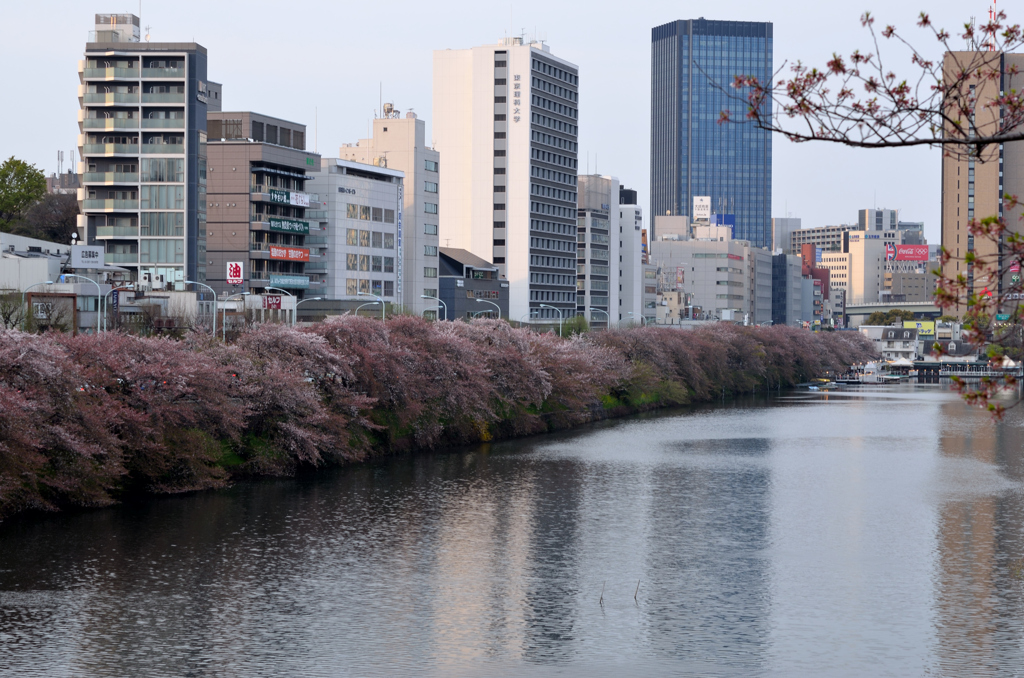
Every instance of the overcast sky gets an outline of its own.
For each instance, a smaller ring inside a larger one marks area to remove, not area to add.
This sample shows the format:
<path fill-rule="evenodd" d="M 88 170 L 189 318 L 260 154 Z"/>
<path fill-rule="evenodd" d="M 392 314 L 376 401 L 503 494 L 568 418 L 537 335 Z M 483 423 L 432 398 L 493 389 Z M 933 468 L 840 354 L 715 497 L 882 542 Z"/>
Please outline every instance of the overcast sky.
<path fill-rule="evenodd" d="M 143 0 L 141 16 L 154 41 L 197 41 L 209 50 L 209 78 L 224 84 L 225 110 L 251 110 L 307 124 L 309 147 L 317 140 L 319 153 L 333 157 L 339 145 L 366 136 L 367 123 L 378 106 L 378 89 L 403 112 L 412 109 L 430 125 L 432 50 L 493 43 L 510 33 L 545 38 L 554 53 L 580 67 L 580 170 L 583 174 L 589 153 L 591 171 L 614 175 L 640 192 L 641 206 L 648 207 L 650 128 L 650 28 L 672 20 L 696 18 L 774 22 L 774 64 L 797 60 L 822 66 L 832 52 L 872 48 L 858 18 L 864 9 L 872 9 L 880 24 L 892 23 L 938 57 L 936 42 L 914 26 L 918 11 L 928 8 L 936 22 L 952 31 L 968 19 L 949 1 L 926 6 L 925 1 L 768 3 L 761 0 L 720 0 L 716 2 L 570 2 L 523 0 L 515 3 L 447 2 L 362 2 L 307 0 L 302 2 Z M 52 0 L 46 4 L 8 2 L 0 28 L 5 105 L 0 108 L 0 157 L 21 157 L 49 173 L 56 170 L 56 151 L 64 149 L 66 162 L 77 143 L 77 66 L 96 12 L 138 12 L 137 1 L 93 2 L 78 0 Z M 802 217 L 804 227 L 855 222 L 857 209 L 871 206 L 900 208 L 902 220 L 924 221 L 929 241 L 938 243 L 940 204 L 940 152 L 926 149 L 877 151 L 847 149 L 825 144 L 793 144 L 775 137 L 773 215 Z M 901 54 L 893 70 L 910 75 Z M 988 5 L 979 2 L 973 14 L 984 17 Z"/>

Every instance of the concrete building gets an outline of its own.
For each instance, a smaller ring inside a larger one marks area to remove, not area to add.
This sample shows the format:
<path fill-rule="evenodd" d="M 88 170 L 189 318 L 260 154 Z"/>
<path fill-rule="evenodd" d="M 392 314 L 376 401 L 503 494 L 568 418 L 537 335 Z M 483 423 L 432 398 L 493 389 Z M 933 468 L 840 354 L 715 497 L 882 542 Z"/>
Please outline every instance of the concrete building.
<path fill-rule="evenodd" d="M 81 182 L 82 176 L 69 170 L 61 174 L 54 173 L 50 176 L 46 178 L 47 193 L 53 194 L 78 195 L 78 191 L 82 186 Z"/>
<path fill-rule="evenodd" d="M 863 209 L 858 211 L 858 230 L 865 231 L 884 231 L 897 230 L 898 226 L 898 210 L 870 208 L 871 209 Z"/>
<path fill-rule="evenodd" d="M 692 238 L 690 217 L 683 215 L 660 215 L 654 217 L 654 230 L 658 238 L 685 240 Z"/>
<path fill-rule="evenodd" d="M 405 310 L 421 316 L 435 317 L 436 302 L 422 297 L 429 291 L 437 292 L 438 282 L 436 278 L 426 278 L 426 274 L 439 268 L 438 252 L 439 244 L 439 198 L 441 190 L 439 152 L 426 142 L 425 123 L 412 112 L 407 112 L 404 118 L 389 104 L 384 104 L 383 117 L 374 118 L 372 139 L 360 139 L 356 144 L 345 144 L 339 150 L 339 158 L 403 171 L 403 233 L 402 298 L 400 302 Z"/>
<path fill-rule="evenodd" d="M 800 253 L 803 245 L 809 244 L 826 251 L 841 252 L 843 248 L 844 234 L 850 231 L 858 230 L 858 226 L 845 224 L 843 225 L 818 227 L 795 230 L 791 232 L 789 251 L 795 254 Z"/>
<path fill-rule="evenodd" d="M 643 306 L 643 246 L 642 242 L 643 228 L 642 208 L 636 203 L 636 191 L 620 191 L 620 203 L 618 207 L 619 266 L 617 321 L 622 322 L 641 315 Z M 611 311 L 613 321 L 617 315 Z M 632 202 L 622 202 L 628 199 Z"/>
<path fill-rule="evenodd" d="M 938 279 L 932 270 L 916 271 L 897 271 L 885 272 L 885 289 L 880 300 L 883 303 L 914 302 L 928 302 L 933 301 Z"/>
<path fill-rule="evenodd" d="M 799 256 L 790 254 L 780 253 L 772 256 L 772 301 L 771 308 L 773 325 L 797 326 L 806 318 L 802 318 L 802 261 Z"/>
<path fill-rule="evenodd" d="M 620 308 L 619 281 L 623 274 L 620 265 L 624 263 L 621 256 L 618 209 L 619 183 L 615 177 L 595 175 L 579 176 L 577 267 L 576 315 L 584 315 L 591 326 L 604 329 L 617 322 Z"/>
<path fill-rule="evenodd" d="M 902 359 L 913 361 L 917 359 L 920 353 L 919 346 L 918 329 L 899 326 L 875 326 L 861 325 L 857 330 L 873 341 L 877 350 L 882 356 L 884 360 L 891 361 Z"/>
<path fill-rule="evenodd" d="M 322 296 L 332 300 L 370 295 L 378 296 L 388 304 L 399 304 L 402 298 L 404 175 L 401 171 L 334 158 L 323 159 L 308 186 L 310 191 L 318 195 L 320 209 L 317 213 L 321 229 L 326 231 L 321 251 L 325 250 L 326 270 Z M 439 270 L 435 267 L 424 272 L 425 278 L 436 282 Z M 424 291 L 437 298 L 437 286 Z"/>
<path fill-rule="evenodd" d="M 723 311 L 732 310 L 741 321 L 744 314 L 750 313 L 751 268 L 748 264 L 749 244 L 744 241 L 708 239 L 678 240 L 666 240 L 658 239 L 651 244 L 651 261 L 659 268 L 666 280 L 675 280 L 675 290 L 689 294 L 692 306 L 700 309 L 701 316 L 723 318 Z M 771 268 L 769 263 L 768 271 L 769 281 L 768 321 L 771 317 L 770 304 L 770 282 Z"/>
<path fill-rule="evenodd" d="M 461 319 L 468 320 L 474 317 L 485 317 L 510 319 L 508 304 L 509 282 L 501 278 L 497 267 L 465 250 L 454 248 L 441 248 L 439 256 L 439 298 L 443 303 L 439 317 L 452 321 Z M 525 322 L 529 318 L 519 318 Z"/>
<path fill-rule="evenodd" d="M 755 248 L 771 247 L 772 135 L 737 116 L 736 124 L 718 125 L 719 113 L 729 105 L 718 86 L 731 82 L 738 73 L 755 76 L 762 82 L 773 81 L 773 23 L 736 21 L 711 21 L 703 19 L 673 21 L 652 29 L 651 110 L 651 215 L 687 215 L 696 220 L 692 211 L 693 197 L 708 196 L 712 205 L 731 205 L 718 213 L 735 215 L 735 238 L 750 241 Z M 661 235 L 655 224 L 653 237 Z"/>
<path fill-rule="evenodd" d="M 206 48 L 193 42 L 168 43 L 140 42 L 139 18 L 131 14 L 98 14 L 79 66 L 79 145 L 81 174 L 79 235 L 84 244 L 104 243 L 107 262 L 130 269 L 133 280 L 138 280 L 145 286 L 182 288 L 185 279 L 206 281 L 206 122 L 208 103 Z"/>
<path fill-rule="evenodd" d="M 441 244 L 465 250 L 495 264 L 510 283 L 510 312 L 513 318 L 531 314 L 535 322 L 557 324 L 560 316 L 567 318 L 576 314 L 576 295 L 578 67 L 554 55 L 545 43 L 506 37 L 500 44 L 433 52 L 433 144 L 444 160 L 445 188 L 438 200 Z"/>
<path fill-rule="evenodd" d="M 219 294 L 247 291 L 257 292 L 269 287 L 284 289 L 297 296 L 321 296 L 326 269 L 321 251 L 325 233 L 318 224 L 305 218 L 311 200 L 305 186 L 320 165 L 320 155 L 305 150 L 306 130 L 304 125 L 252 112 L 208 112 L 207 159 L 207 283 Z"/>
<path fill-rule="evenodd" d="M 641 266 L 643 275 L 642 312 L 631 316 L 626 313 L 626 320 L 640 324 L 656 324 L 658 315 L 657 306 L 659 292 L 658 288 L 659 266 L 652 263 L 645 263 Z"/>
<path fill-rule="evenodd" d="M 773 311 L 772 302 L 773 292 L 772 287 L 773 265 L 771 252 L 765 248 L 756 248 L 747 243 L 744 253 L 748 271 L 748 302 L 746 310 L 746 319 L 749 324 L 762 325 L 768 325 L 772 323 Z"/>
<path fill-rule="evenodd" d="M 1003 293 L 1013 285 L 1009 263 L 1000 259 L 1000 244 L 984 238 L 977 241 L 969 232 L 970 221 L 993 217 L 1002 217 L 1012 233 L 1021 231 L 1022 206 L 1011 209 L 1004 199 L 1005 195 L 1024 196 L 1024 143 L 1008 143 L 987 145 L 977 156 L 962 148 L 948 147 L 942 157 L 942 180 L 941 244 L 952 256 L 943 268 L 943 275 L 952 279 L 964 274 L 970 291 L 977 294 L 986 288 L 995 293 Z M 971 122 L 978 135 L 991 135 L 999 131 L 1004 108 L 991 105 L 1002 93 L 1021 89 L 1021 76 L 1012 73 L 1024 69 L 1024 55 L 999 52 L 950 52 L 944 56 L 944 72 L 955 73 L 970 64 L 1002 74 L 999 81 L 984 77 L 970 81 L 971 95 L 977 105 Z M 974 267 L 963 260 L 968 251 L 981 260 L 997 265 L 1003 273 L 999 280 L 976 278 Z M 952 311 L 959 315 L 966 311 L 965 305 Z"/>
<path fill-rule="evenodd" d="M 772 218 L 772 242 L 771 247 L 773 252 L 781 251 L 785 254 L 794 254 L 796 250 L 793 250 L 792 233 L 801 230 L 801 218 Z"/>
<path fill-rule="evenodd" d="M 893 276 L 897 274 L 924 273 L 929 263 L 924 258 L 901 260 L 905 249 L 899 248 L 893 242 L 884 240 L 885 233 L 900 235 L 901 231 L 869 232 L 854 231 L 846 234 L 843 252 L 823 252 L 819 266 L 830 271 L 830 284 L 845 291 L 846 303 L 852 305 L 876 303 L 882 299 L 882 295 L 892 293 Z M 914 250 L 926 253 L 926 245 L 916 245 L 906 256 L 914 256 Z"/>

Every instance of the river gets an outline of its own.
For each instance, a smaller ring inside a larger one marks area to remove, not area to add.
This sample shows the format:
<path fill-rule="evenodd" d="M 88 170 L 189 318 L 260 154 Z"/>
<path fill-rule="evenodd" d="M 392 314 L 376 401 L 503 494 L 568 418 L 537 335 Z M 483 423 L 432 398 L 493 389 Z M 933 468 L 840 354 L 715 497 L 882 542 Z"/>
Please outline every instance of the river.
<path fill-rule="evenodd" d="M 33 676 L 657 675 L 994 676 L 1024 672 L 1024 411 L 1016 408 L 997 424 L 940 386 L 906 386 L 827 393 L 798 392 L 596 424 L 577 431 L 375 463 L 301 478 L 241 483 L 222 491 L 151 500 L 73 515 L 21 517 L 0 525 L 0 675 Z"/>

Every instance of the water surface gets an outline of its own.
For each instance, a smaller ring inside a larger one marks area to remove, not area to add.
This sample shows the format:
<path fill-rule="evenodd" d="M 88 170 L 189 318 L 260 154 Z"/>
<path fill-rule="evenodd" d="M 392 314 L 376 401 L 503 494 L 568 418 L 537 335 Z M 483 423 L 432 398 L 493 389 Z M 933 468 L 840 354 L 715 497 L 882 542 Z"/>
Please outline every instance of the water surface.
<path fill-rule="evenodd" d="M 563 434 L 389 461 L 305 478 L 239 484 L 227 490 L 158 500 L 70 516 L 17 519 L 0 526 L 0 674 L 21 676 L 656 675 L 997 676 L 1024 672 L 1024 539 L 1024 415 L 1015 409 L 998 425 L 936 385 L 833 393 L 799 394 L 610 422 Z"/>

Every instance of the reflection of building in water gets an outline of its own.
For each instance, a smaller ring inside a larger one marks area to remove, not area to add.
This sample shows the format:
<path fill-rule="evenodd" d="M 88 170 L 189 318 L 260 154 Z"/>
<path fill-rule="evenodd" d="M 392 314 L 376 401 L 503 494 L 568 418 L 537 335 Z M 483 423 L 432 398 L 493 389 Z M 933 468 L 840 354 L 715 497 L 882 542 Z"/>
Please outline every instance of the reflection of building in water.
<path fill-rule="evenodd" d="M 967 675 L 998 674 L 1001 667 L 1024 664 L 1024 655 L 1021 651 L 1022 583 L 1009 573 L 1012 562 L 1022 557 L 1020 530 L 1024 522 L 1024 500 L 1019 491 L 1007 486 L 1007 480 L 1019 483 L 1024 477 L 1022 449 L 1024 445 L 1023 413 L 1012 410 L 1005 421 L 986 426 L 968 420 L 989 415 L 977 410 L 968 411 L 960 401 L 951 401 L 943 406 L 944 429 L 940 438 L 943 500 L 938 513 L 935 613 L 937 654 L 940 675 Z"/>

